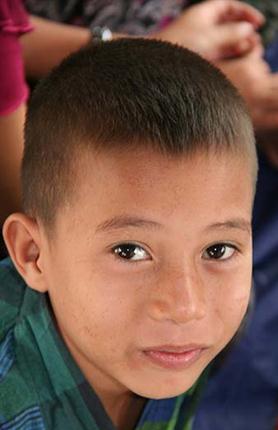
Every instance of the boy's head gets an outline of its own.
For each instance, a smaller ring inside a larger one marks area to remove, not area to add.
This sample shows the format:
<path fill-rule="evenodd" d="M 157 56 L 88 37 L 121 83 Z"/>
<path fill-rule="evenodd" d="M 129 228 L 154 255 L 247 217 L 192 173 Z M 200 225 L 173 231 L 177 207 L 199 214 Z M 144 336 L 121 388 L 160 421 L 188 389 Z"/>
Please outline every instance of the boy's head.
<path fill-rule="evenodd" d="M 27 117 L 25 150 L 22 173 L 24 214 L 14 214 L 6 221 L 4 232 L 7 245 L 17 268 L 32 289 L 48 293 L 60 331 L 70 351 L 88 379 L 102 398 L 109 392 L 131 391 L 146 397 L 167 397 L 179 394 L 191 386 L 204 368 L 234 335 L 246 310 L 251 283 L 251 215 L 257 167 L 252 126 L 244 105 L 236 91 L 216 69 L 196 55 L 182 48 L 161 42 L 135 39 L 118 41 L 89 47 L 68 58 L 39 85 L 32 98 Z"/>

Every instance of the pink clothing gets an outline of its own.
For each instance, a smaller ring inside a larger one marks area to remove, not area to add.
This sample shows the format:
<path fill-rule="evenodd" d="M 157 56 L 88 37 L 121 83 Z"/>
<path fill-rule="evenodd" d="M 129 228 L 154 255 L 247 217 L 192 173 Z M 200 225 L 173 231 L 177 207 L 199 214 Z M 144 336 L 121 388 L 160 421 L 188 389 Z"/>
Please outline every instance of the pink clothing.
<path fill-rule="evenodd" d="M 29 22 L 28 17 L 21 0 L 0 0 L 0 115 L 6 115 L 12 112 L 24 102 L 28 96 L 28 88 L 25 82 L 25 77 L 21 49 L 18 39 L 19 36 L 31 30 L 31 26 Z"/>

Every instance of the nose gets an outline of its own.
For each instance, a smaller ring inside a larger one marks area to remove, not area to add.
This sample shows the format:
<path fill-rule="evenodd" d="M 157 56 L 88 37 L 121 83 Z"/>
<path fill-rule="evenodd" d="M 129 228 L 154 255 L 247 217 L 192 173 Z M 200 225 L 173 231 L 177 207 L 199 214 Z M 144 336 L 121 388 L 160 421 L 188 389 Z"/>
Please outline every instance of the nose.
<path fill-rule="evenodd" d="M 185 270 L 169 269 L 164 271 L 157 284 L 150 295 L 149 310 L 149 314 L 152 319 L 158 320 L 170 320 L 178 324 L 186 323 L 193 320 L 201 320 L 206 315 L 206 307 L 205 292 L 203 282 L 197 271 L 192 268 L 189 270 Z"/>

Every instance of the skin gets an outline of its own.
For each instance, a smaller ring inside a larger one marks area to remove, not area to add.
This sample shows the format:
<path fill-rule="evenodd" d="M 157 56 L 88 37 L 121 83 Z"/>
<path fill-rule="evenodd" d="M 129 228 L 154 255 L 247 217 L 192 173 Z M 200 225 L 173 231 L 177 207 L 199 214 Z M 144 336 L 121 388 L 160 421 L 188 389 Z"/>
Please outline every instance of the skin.
<path fill-rule="evenodd" d="M 190 7 L 177 19 L 163 30 L 153 33 L 150 37 L 180 44 L 199 53 L 209 60 L 219 60 L 230 56 L 241 55 L 247 52 L 257 44 L 258 40 L 255 30 L 263 24 L 264 19 L 261 13 L 254 8 L 239 1 L 231 0 L 209 0 L 202 4 Z M 27 76 L 38 78 L 46 74 L 65 57 L 89 43 L 91 39 L 91 33 L 89 29 L 54 22 L 33 16 L 31 20 L 35 30 L 23 36 L 21 40 Z M 113 38 L 124 37 L 131 37 L 128 35 L 113 33 Z"/>
<path fill-rule="evenodd" d="M 271 162 L 276 166 L 278 165 L 276 138 L 278 119 L 278 74 L 272 74 L 263 57 L 263 51 L 260 43 L 260 39 L 256 31 L 265 22 L 262 14 L 254 8 L 242 2 L 231 0 L 209 0 L 188 8 L 176 19 L 165 28 L 148 36 L 154 38 L 176 43 L 193 50 L 216 64 L 240 91 L 248 106 L 259 138 L 259 142 Z M 38 78 L 46 74 L 64 58 L 71 53 L 86 45 L 91 39 L 90 29 L 53 22 L 34 16 L 30 18 L 35 31 L 25 34 L 21 39 L 27 76 Z M 113 34 L 113 38 L 126 37 L 127 35 Z"/>
<path fill-rule="evenodd" d="M 58 212 L 52 232 L 47 231 L 40 221 L 23 214 L 12 214 L 4 225 L 4 236 L 15 265 L 30 287 L 41 292 L 48 292 L 59 329 L 73 357 L 101 399 L 107 412 L 118 429 L 132 429 L 143 406 L 144 398 L 162 398 L 179 395 L 189 389 L 207 365 L 230 340 L 239 326 L 248 305 L 251 283 L 252 248 L 251 243 L 251 218 L 253 195 L 253 181 L 250 162 L 246 157 L 231 154 L 168 158 L 150 150 L 136 152 L 99 153 L 94 156 L 89 153 L 80 156 L 75 181 L 77 185 L 71 198 Z M 200 354 L 188 365 L 167 368 L 153 361 L 147 353 L 155 349 L 168 350 L 172 347 L 189 345 L 200 350 Z M 126 242 L 135 244 L 138 254 L 125 257 L 122 251 Z M 213 245 L 224 254 L 210 254 Z"/>
<path fill-rule="evenodd" d="M 245 100 L 247 104 L 255 126 L 257 134 L 262 137 L 273 131 L 277 132 L 278 118 L 278 73 L 272 73 L 269 66 L 263 59 L 263 48 L 259 45 L 246 55 L 235 59 L 217 62 L 216 64 L 238 89 Z"/>
<path fill-rule="evenodd" d="M 264 19 L 261 13 L 254 8 L 242 2 L 226 0 L 209 0 L 187 8 L 180 16 L 164 29 L 154 34 L 153 37 L 158 38 L 182 45 L 198 53 L 207 59 L 213 61 L 245 54 L 258 43 L 258 36 L 255 31 L 263 24 Z"/>
<path fill-rule="evenodd" d="M 10 213 L 20 209 L 20 166 L 23 149 L 23 130 L 25 118 L 25 113 L 26 109 L 23 103 L 17 110 L 8 115 L 0 116 L 0 155 L 0 193 L 1 197 L 0 214 L 0 225 L 2 225 L 4 221 Z"/>
<path fill-rule="evenodd" d="M 263 58 L 263 51 L 260 45 L 260 39 L 256 31 L 265 22 L 262 14 L 252 7 L 242 2 L 231 0 L 209 0 L 188 8 L 176 19 L 165 28 L 148 36 L 149 37 L 176 43 L 193 50 L 216 64 L 240 91 L 248 106 L 257 132 L 260 136 L 260 142 L 267 152 L 271 161 L 277 165 L 276 135 L 278 120 L 278 93 L 277 89 L 278 75 L 272 73 Z M 35 31 L 25 34 L 21 39 L 27 76 L 38 78 L 46 74 L 64 58 L 71 53 L 86 45 L 91 39 L 91 34 L 88 29 L 54 22 L 36 17 L 30 17 Z M 113 38 L 126 37 L 127 35 L 113 34 Z M 268 144 L 271 135 L 271 144 Z"/>
<path fill-rule="evenodd" d="M 264 22 L 261 14 L 253 8 L 240 2 L 229 0 L 211 0 L 189 8 L 177 19 L 166 28 L 150 36 L 156 38 L 177 43 L 196 51 L 210 60 L 219 60 L 231 56 L 243 54 L 250 51 L 259 42 L 255 30 Z M 89 29 L 52 22 L 36 17 L 29 17 L 35 30 L 20 37 L 26 69 L 26 74 L 30 77 L 40 77 L 46 74 L 66 56 L 86 45 L 92 39 Z M 23 128 L 25 116 L 25 108 L 23 104 L 17 111 L 5 118 L 0 118 L 0 133 L 1 137 L 0 148 L 2 156 L 0 163 L 0 189 L 1 195 L 0 226 L 10 213 L 20 208 L 20 196 L 19 169 L 23 148 Z M 271 120 L 271 126 L 276 130 L 277 118 L 276 108 L 270 111 L 268 106 L 265 102 L 266 107 L 262 112 L 261 122 L 268 128 Z M 277 104 L 277 96 L 275 91 L 271 91 L 270 97 Z M 246 99 L 250 107 L 254 105 L 253 100 L 247 95 Z M 257 106 L 261 106 L 260 101 L 255 100 Z M 226 74 L 232 77 L 233 70 Z M 112 35 L 117 38 L 125 35 Z M 242 74 L 235 72 L 236 77 Z M 258 125 L 256 118 L 254 123 Z M 263 75 L 261 80 L 265 81 Z M 266 85 L 262 85 L 263 90 Z"/>

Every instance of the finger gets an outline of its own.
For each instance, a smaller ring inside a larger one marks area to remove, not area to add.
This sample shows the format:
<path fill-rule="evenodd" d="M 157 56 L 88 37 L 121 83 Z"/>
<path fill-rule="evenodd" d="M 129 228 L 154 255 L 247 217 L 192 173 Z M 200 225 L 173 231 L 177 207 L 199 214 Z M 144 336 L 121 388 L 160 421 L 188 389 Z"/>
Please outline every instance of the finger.
<path fill-rule="evenodd" d="M 248 54 L 248 60 L 253 59 L 259 59 L 266 67 L 268 71 L 269 69 L 269 67 L 267 63 L 263 60 L 264 48 L 261 42 L 259 42 L 246 56 L 245 55 L 246 59 Z"/>
<path fill-rule="evenodd" d="M 265 90 L 261 95 L 260 100 L 260 104 L 263 109 L 270 114 L 271 113 L 277 113 L 278 109 L 278 75 L 277 73 L 275 74 L 269 74 L 265 80 L 264 85 L 265 83 Z"/>
<path fill-rule="evenodd" d="M 278 130 L 278 113 L 277 111 L 273 112 L 268 112 L 263 110 L 259 110 L 252 114 L 252 118 L 256 129 L 260 132 L 266 131 L 269 130 Z"/>
<path fill-rule="evenodd" d="M 256 28 L 260 27 L 264 23 L 265 19 L 263 15 L 258 10 L 251 6 L 245 3 L 235 0 L 210 0 L 205 3 L 210 8 L 209 13 L 213 13 L 214 18 L 217 22 L 236 21 L 246 21 L 253 25 Z"/>
<path fill-rule="evenodd" d="M 252 56 L 262 57 L 263 53 L 263 49 L 260 36 L 255 33 L 245 38 L 235 37 L 231 41 L 227 40 L 223 47 L 223 58 L 232 58 L 245 56 L 252 53 Z"/>
<path fill-rule="evenodd" d="M 262 46 L 260 40 L 260 36 L 255 33 L 250 23 L 227 23 L 217 26 L 217 34 L 215 34 L 216 41 L 218 46 L 217 51 L 218 59 L 225 59 L 225 58 L 241 56 L 250 52 L 254 53 L 252 55 L 262 56 Z"/>

